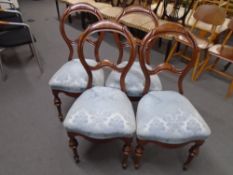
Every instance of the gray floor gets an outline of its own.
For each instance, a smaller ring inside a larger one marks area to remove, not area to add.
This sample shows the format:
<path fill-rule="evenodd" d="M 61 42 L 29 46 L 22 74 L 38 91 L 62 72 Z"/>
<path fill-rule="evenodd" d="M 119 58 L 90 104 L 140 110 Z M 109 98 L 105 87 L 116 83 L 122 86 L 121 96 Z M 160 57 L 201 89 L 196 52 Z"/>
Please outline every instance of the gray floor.
<path fill-rule="evenodd" d="M 66 62 L 68 51 L 59 33 L 58 22 L 56 18 L 55 4 L 54 1 L 48 0 L 35 1 L 29 0 L 20 0 L 21 9 L 25 18 L 31 26 L 37 39 L 37 45 L 42 59 L 45 71 L 41 76 L 35 60 L 31 59 L 28 46 L 11 49 L 4 52 L 4 67 L 8 75 L 6 82 L 0 81 L 0 175 L 42 175 L 59 175 L 64 174 L 68 175 L 127 174 L 142 174 L 147 175 L 154 174 L 158 175 L 163 174 L 169 175 L 171 174 L 204 175 L 208 174 L 215 175 L 221 174 L 226 175 L 232 174 L 233 169 L 232 165 L 233 159 L 233 140 L 232 136 L 233 126 L 233 98 L 226 100 L 224 98 L 229 82 L 212 74 L 208 73 L 204 74 L 199 81 L 193 83 L 190 79 L 190 75 L 186 77 L 184 84 L 185 94 L 200 112 L 212 129 L 212 134 L 202 148 L 199 157 L 195 159 L 187 172 L 183 172 L 181 168 L 182 163 L 186 157 L 188 147 L 171 151 L 152 145 L 148 145 L 145 152 L 142 163 L 142 167 L 138 170 L 134 170 L 131 159 L 129 168 L 123 171 L 120 165 L 120 154 L 122 143 L 118 142 L 114 142 L 104 145 L 99 145 L 93 144 L 81 139 L 80 142 L 80 152 L 81 162 L 78 166 L 73 161 L 71 152 L 67 144 L 67 138 L 66 133 L 62 125 L 57 118 L 57 112 L 53 106 L 52 97 L 48 84 L 49 79 L 58 68 Z M 63 109 L 65 113 L 68 110 L 74 99 L 63 96 Z M 113 46 L 107 42 L 103 45 L 106 53 L 111 55 L 113 51 Z M 170 88 L 174 80 L 165 75 L 163 83 Z M 70 33 L 77 32 L 73 28 L 67 27 Z"/>

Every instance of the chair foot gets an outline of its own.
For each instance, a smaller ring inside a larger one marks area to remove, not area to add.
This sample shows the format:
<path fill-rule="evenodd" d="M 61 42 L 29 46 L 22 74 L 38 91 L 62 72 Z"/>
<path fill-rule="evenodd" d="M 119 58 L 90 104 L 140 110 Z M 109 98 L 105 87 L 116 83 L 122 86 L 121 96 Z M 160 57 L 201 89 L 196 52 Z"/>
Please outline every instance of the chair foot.
<path fill-rule="evenodd" d="M 125 143 L 123 147 L 123 157 L 122 164 L 122 168 L 125 169 L 128 167 L 128 158 L 131 153 L 131 147 L 132 139 L 127 139 L 126 138 Z"/>
<path fill-rule="evenodd" d="M 141 159 L 144 151 L 143 144 L 138 141 L 138 144 L 135 150 L 135 154 L 134 165 L 135 169 L 138 169 L 140 166 Z"/>
<path fill-rule="evenodd" d="M 192 161 L 194 158 L 195 157 L 199 154 L 199 150 L 200 146 L 205 142 L 203 141 L 199 141 L 201 142 L 195 142 L 195 144 L 189 149 L 189 153 L 188 157 L 186 161 L 183 165 L 183 170 L 185 171 L 187 170 L 189 165 Z"/>
<path fill-rule="evenodd" d="M 61 108 L 61 101 L 57 92 L 53 92 L 54 98 L 54 105 L 56 106 L 58 113 L 58 117 L 61 122 L 64 120 L 64 119 Z"/>
<path fill-rule="evenodd" d="M 68 134 L 69 138 L 69 146 L 71 149 L 73 153 L 73 157 L 76 163 L 78 164 L 80 161 L 77 149 L 78 147 L 78 143 L 74 136 Z"/>

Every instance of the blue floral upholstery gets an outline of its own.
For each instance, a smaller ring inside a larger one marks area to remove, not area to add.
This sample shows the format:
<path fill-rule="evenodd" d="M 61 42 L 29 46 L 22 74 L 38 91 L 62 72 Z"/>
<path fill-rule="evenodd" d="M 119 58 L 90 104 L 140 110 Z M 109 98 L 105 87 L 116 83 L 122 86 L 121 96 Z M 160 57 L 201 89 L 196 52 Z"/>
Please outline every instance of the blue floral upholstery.
<path fill-rule="evenodd" d="M 176 92 L 170 91 L 154 91 L 150 92 L 141 99 L 138 105 L 136 120 L 137 127 L 136 132 L 138 138 L 142 140 L 158 141 L 163 143 L 174 144 L 178 144 L 196 140 L 205 140 L 209 136 L 211 132 L 208 126 L 204 120 L 188 99 Z"/>
<path fill-rule="evenodd" d="M 127 74 L 125 81 L 126 85 L 127 94 L 130 96 L 136 97 L 141 96 L 145 85 L 144 83 L 145 81 L 145 77 L 141 69 L 139 62 L 135 62 L 132 66 Z M 105 84 L 108 87 L 119 88 L 120 90 L 120 76 L 121 74 L 115 71 L 112 71 L 108 77 Z M 162 90 L 162 85 L 160 80 L 158 76 L 156 75 L 154 75 L 150 77 L 151 79 L 151 84 L 150 88 L 151 92 L 153 90 L 157 91 L 158 90 Z M 119 65 L 124 65 L 128 62 L 124 62 Z"/>
<path fill-rule="evenodd" d="M 88 75 L 82 65 L 79 59 L 72 59 L 72 60 L 66 63 L 55 73 L 51 79 L 50 78 L 49 84 L 52 89 L 66 91 L 66 92 L 77 93 L 81 92 L 86 89 L 87 84 L 88 80 Z M 103 70 L 96 70 L 98 71 L 93 71 L 93 86 L 100 86 L 104 85 L 104 74 Z M 89 59 L 87 59 L 87 63 L 90 65 L 95 65 L 96 61 Z"/>
<path fill-rule="evenodd" d="M 64 121 L 64 126 L 68 131 L 72 132 L 76 132 L 85 136 L 97 139 L 103 139 L 123 137 L 131 137 L 135 134 L 136 126 L 135 121 L 135 117 L 132 105 L 127 96 L 120 90 L 112 88 L 106 87 L 94 87 L 90 89 L 83 92 L 81 96 L 76 100 L 70 109 Z"/>

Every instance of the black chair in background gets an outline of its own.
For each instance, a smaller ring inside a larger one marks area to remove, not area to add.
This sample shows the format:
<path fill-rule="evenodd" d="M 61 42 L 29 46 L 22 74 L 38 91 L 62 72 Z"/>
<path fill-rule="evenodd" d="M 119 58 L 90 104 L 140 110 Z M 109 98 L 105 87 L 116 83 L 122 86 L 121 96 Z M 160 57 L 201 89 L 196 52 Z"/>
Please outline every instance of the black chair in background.
<path fill-rule="evenodd" d="M 158 5 L 156 6 L 159 7 L 161 2 L 162 4 L 163 2 L 163 11 L 161 19 L 163 20 L 180 23 L 181 24 L 184 26 L 185 26 L 186 19 L 190 13 L 191 8 L 192 9 L 194 2 L 194 0 L 160 0 Z M 172 43 L 172 39 L 168 37 L 167 39 L 169 40 L 167 46 L 166 54 L 165 55 L 165 60 L 168 56 L 169 52 L 171 48 Z M 161 47 L 161 41 L 162 43 L 161 39 L 159 44 Z"/>
<path fill-rule="evenodd" d="M 33 36 L 29 25 L 22 22 L 22 17 L 20 12 L 15 10 L 1 10 L 0 15 L 0 50 L 3 51 L 4 49 L 11 48 L 19 46 L 28 44 L 32 53 L 33 57 L 35 57 L 38 64 L 41 72 L 43 72 L 39 57 L 38 52 L 35 46 L 35 39 Z M 4 79 L 6 78 L 5 74 L 3 70 L 1 52 L 0 53 L 0 67 L 2 74 L 2 78 Z"/>

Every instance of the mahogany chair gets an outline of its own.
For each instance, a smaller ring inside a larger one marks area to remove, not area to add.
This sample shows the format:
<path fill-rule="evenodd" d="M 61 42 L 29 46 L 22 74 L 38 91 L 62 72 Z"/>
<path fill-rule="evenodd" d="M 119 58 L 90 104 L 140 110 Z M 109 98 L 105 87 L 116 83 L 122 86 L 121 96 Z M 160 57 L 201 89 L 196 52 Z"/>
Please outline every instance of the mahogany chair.
<path fill-rule="evenodd" d="M 200 67 L 202 63 L 200 59 L 201 59 L 201 51 L 207 52 L 208 48 L 213 44 L 217 36 L 216 30 L 217 26 L 222 25 L 225 19 L 226 15 L 225 10 L 216 5 L 200 5 L 197 9 L 194 14 L 195 21 L 191 29 L 191 30 L 194 35 L 194 37 L 200 50 L 197 57 L 192 74 L 192 79 L 196 81 L 196 78 L 197 72 Z M 190 58 L 187 54 L 187 47 L 182 51 L 177 52 L 175 53 L 177 45 L 177 41 L 172 48 L 166 61 L 167 63 L 171 60 L 174 55 L 178 55 L 182 57 L 187 60 L 190 60 Z M 204 32 L 198 28 L 197 27 L 198 22 L 202 22 L 211 25 L 212 27 L 210 32 L 204 31 L 206 32 Z M 187 46 L 186 41 L 181 37 L 177 39 L 179 40 L 178 41 Z"/>
<path fill-rule="evenodd" d="M 125 25 L 128 26 L 134 27 L 133 24 L 138 25 L 140 26 L 143 22 L 151 20 L 153 21 L 155 26 L 157 27 L 158 25 L 158 20 L 156 16 L 151 9 L 147 9 L 139 6 L 130 6 L 132 7 L 125 8 L 122 14 L 118 17 L 116 21 Z M 131 98 L 129 99 L 137 101 L 142 97 L 143 93 L 143 89 L 145 81 L 145 77 L 141 69 L 140 64 L 139 62 L 135 60 L 125 79 L 126 87 L 126 89 L 127 95 Z M 118 72 L 113 70 L 109 75 L 107 79 L 105 84 L 107 87 L 111 87 L 120 89 L 120 75 L 122 75 Z M 119 66 L 124 65 L 128 62 L 122 61 L 124 57 L 123 52 L 124 47 L 127 47 L 127 44 L 126 44 L 121 40 L 119 36 L 115 35 L 114 35 L 119 51 L 119 55 L 118 62 Z M 158 76 L 154 75 L 150 77 L 152 82 L 150 88 L 151 92 L 153 90 L 162 90 L 162 85 L 160 80 Z M 135 41 L 137 46 L 136 55 L 139 51 L 139 48 L 141 44 L 141 40 L 137 38 L 134 38 Z M 134 20 L 134 23 L 130 23 L 133 22 Z"/>
<path fill-rule="evenodd" d="M 63 116 L 61 108 L 61 100 L 59 96 L 60 93 L 63 93 L 69 96 L 74 97 L 78 97 L 85 89 L 86 85 L 88 82 L 88 76 L 79 59 L 74 57 L 74 51 L 77 47 L 78 38 L 69 38 L 69 37 L 65 30 L 65 22 L 70 14 L 78 12 L 86 12 L 91 14 L 95 16 L 99 20 L 104 20 L 100 13 L 98 9 L 89 4 L 85 3 L 78 3 L 78 4 L 71 6 L 67 8 L 60 22 L 60 31 L 62 36 L 68 47 L 69 51 L 68 62 L 63 65 L 52 77 L 49 82 L 49 85 L 52 91 L 54 98 L 54 103 L 57 108 L 60 121 L 63 121 Z M 104 85 L 104 76 L 103 71 L 99 70 L 94 72 L 93 85 Z M 100 38 L 95 41 L 88 39 L 88 43 L 95 46 L 95 56 L 98 60 L 99 56 L 98 50 L 101 42 Z M 95 60 L 90 59 L 87 61 L 91 64 L 95 64 Z"/>
<path fill-rule="evenodd" d="M 108 21 L 100 21 L 90 26 L 82 33 L 78 42 L 78 55 L 83 66 L 88 75 L 88 82 L 86 86 L 86 90 L 76 100 L 70 109 L 64 121 L 64 126 L 67 131 L 69 139 L 69 145 L 73 152 L 75 161 L 79 163 L 79 157 L 77 151 L 78 143 L 75 137 L 82 137 L 90 141 L 100 143 L 116 140 L 121 140 L 125 143 L 123 149 L 123 156 L 122 165 L 124 169 L 128 165 L 127 161 L 131 151 L 131 142 L 132 142 L 136 127 L 135 122 L 135 117 L 132 105 L 130 101 L 124 92 L 126 92 L 126 86 L 125 79 L 135 59 L 135 42 L 131 34 L 126 27 L 119 24 L 119 23 Z M 86 58 L 84 53 L 85 48 L 85 44 L 90 36 L 100 32 L 111 32 L 121 35 L 126 41 L 129 47 L 129 55 L 128 62 L 121 66 L 115 63 L 116 59 L 109 58 L 100 60 L 96 59 L 96 64 L 94 65 L 90 64 Z M 93 79 L 94 75 L 93 72 L 97 70 L 101 70 L 104 68 L 108 68 L 120 72 L 120 81 L 121 89 L 119 89 L 101 86 L 93 87 Z"/>
<path fill-rule="evenodd" d="M 223 44 L 218 44 L 214 45 L 209 48 L 207 56 L 204 62 L 204 63 L 200 69 L 197 76 L 199 77 L 200 74 L 207 70 L 210 71 L 212 71 L 218 74 L 230 79 L 231 81 L 231 83 L 228 89 L 227 95 L 226 96 L 228 97 L 233 95 L 233 75 L 231 75 L 228 73 L 217 68 L 217 64 L 218 64 L 220 60 L 226 61 L 232 63 L 233 63 L 233 48 L 231 45 L 227 45 L 227 42 L 232 38 L 233 28 L 233 20 L 232 18 L 228 26 L 229 30 L 229 31 L 225 37 L 225 38 L 222 43 Z M 215 57 L 217 57 L 214 62 L 213 64 L 209 64 L 209 61 L 212 56 Z"/>
<path fill-rule="evenodd" d="M 178 148 L 193 143 L 194 145 L 190 148 L 188 158 L 184 164 L 183 168 L 187 170 L 187 167 L 194 157 L 198 154 L 199 148 L 204 142 L 210 134 L 210 129 L 202 117 L 191 103 L 183 94 L 183 80 L 194 64 L 197 57 L 198 47 L 191 33 L 181 25 L 174 23 L 168 23 L 160 26 L 155 30 L 149 32 L 142 42 L 140 50 L 140 59 L 143 71 L 145 72 L 146 78 L 146 83 L 144 89 L 144 94 L 145 94 L 139 102 L 136 115 L 136 126 L 137 146 L 135 152 L 135 168 L 139 168 L 141 159 L 145 145 L 151 143 L 159 145 L 168 148 Z M 187 40 L 187 42 L 192 49 L 192 53 L 193 55 L 189 63 L 183 68 L 178 68 L 168 63 L 163 63 L 151 69 L 146 66 L 146 62 L 148 55 L 148 50 L 150 50 L 154 40 L 158 39 L 162 35 L 168 35 L 166 34 L 173 35 L 175 38 L 181 35 Z M 149 88 L 151 82 L 149 76 L 163 72 L 164 70 L 172 73 L 178 75 L 178 85 L 179 93 L 174 91 L 154 91 L 148 92 Z"/>

